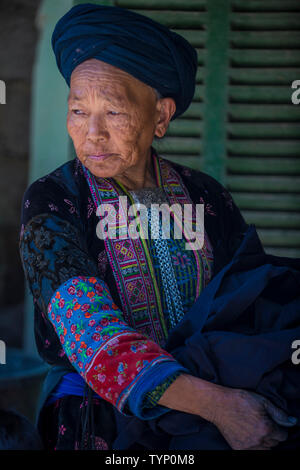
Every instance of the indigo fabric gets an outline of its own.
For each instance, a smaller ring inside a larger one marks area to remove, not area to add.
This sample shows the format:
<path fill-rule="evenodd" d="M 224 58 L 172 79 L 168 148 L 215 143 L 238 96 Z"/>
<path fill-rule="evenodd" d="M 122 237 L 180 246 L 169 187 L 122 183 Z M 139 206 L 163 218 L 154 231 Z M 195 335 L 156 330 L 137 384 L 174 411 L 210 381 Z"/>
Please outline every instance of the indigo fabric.
<path fill-rule="evenodd" d="M 58 67 L 69 87 L 72 72 L 79 64 L 88 59 L 95 58 L 121 69 L 148 85 L 158 90 L 163 97 L 172 97 L 176 103 L 176 111 L 172 119 L 184 113 L 192 101 L 195 90 L 195 81 L 197 66 L 197 53 L 190 43 L 181 36 L 147 17 L 123 8 L 98 5 L 86 3 L 74 6 L 57 23 L 52 36 L 52 45 Z"/>
<path fill-rule="evenodd" d="M 300 338 L 300 260 L 269 255 L 264 252 L 254 226 L 249 226 L 242 242 L 231 261 L 217 274 L 203 291 L 193 306 L 180 323 L 171 332 L 165 348 L 195 376 L 220 385 L 252 391 L 261 394 L 292 416 L 298 419 L 297 425 L 288 429 L 289 438 L 278 445 L 275 449 L 300 449 L 300 377 L 299 366 L 292 363 L 292 342 Z M 113 449 L 125 449 L 135 444 L 144 445 L 151 449 L 230 450 L 229 446 L 216 427 L 198 416 L 173 410 L 164 416 L 144 423 L 135 418 L 127 419 L 120 415 L 116 416 L 119 434 L 113 445 Z"/>

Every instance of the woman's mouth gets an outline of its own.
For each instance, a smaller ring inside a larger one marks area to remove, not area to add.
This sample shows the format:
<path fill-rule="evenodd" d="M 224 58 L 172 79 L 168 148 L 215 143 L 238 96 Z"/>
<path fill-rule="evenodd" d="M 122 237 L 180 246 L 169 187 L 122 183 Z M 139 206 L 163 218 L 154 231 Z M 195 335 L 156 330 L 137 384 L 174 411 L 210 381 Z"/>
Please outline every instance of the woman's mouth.
<path fill-rule="evenodd" d="M 88 156 L 88 158 L 94 160 L 101 161 L 111 156 L 116 155 L 114 154 L 109 153 L 107 154 L 91 155 Z"/>

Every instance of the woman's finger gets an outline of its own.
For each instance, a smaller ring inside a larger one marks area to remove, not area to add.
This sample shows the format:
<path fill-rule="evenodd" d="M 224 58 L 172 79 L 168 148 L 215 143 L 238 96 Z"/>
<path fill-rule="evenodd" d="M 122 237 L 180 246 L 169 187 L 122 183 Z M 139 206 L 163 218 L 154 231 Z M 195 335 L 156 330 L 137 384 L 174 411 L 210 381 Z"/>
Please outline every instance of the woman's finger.
<path fill-rule="evenodd" d="M 266 438 L 268 440 L 275 440 L 280 442 L 285 441 L 288 437 L 288 432 L 284 429 L 280 429 L 280 428 L 276 426 L 276 428 L 274 425 L 274 430 L 271 435 Z"/>
<path fill-rule="evenodd" d="M 262 445 L 269 448 L 276 447 L 279 443 L 281 441 L 274 439 L 266 439 L 264 440 Z"/>
<path fill-rule="evenodd" d="M 290 416 L 285 412 L 276 406 L 267 399 L 265 399 L 263 403 L 266 411 L 268 414 L 278 425 L 286 427 L 290 427 L 294 426 L 297 422 L 297 418 Z"/>

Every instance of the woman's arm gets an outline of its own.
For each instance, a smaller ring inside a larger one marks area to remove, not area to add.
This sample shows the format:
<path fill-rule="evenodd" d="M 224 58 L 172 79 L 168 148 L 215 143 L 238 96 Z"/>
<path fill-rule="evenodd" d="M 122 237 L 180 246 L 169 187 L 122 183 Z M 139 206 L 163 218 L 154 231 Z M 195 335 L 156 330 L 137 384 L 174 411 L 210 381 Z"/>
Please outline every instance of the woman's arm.
<path fill-rule="evenodd" d="M 233 389 L 208 382 L 188 374 L 183 373 L 172 383 L 159 400 L 159 404 L 176 410 L 197 415 L 216 425 L 230 446 L 237 450 L 254 448 L 259 449 L 266 449 L 273 446 L 287 438 L 287 432 L 280 426 L 289 427 L 295 425 L 295 418 L 288 417 L 286 413 L 273 405 L 270 401 L 257 394 L 238 389 Z"/>
<path fill-rule="evenodd" d="M 182 366 L 167 352 L 146 336 L 139 333 L 125 322 L 121 311 L 113 301 L 107 286 L 100 278 L 94 277 L 77 276 L 68 280 L 62 285 L 54 293 L 48 306 L 48 316 L 72 365 L 96 393 L 106 400 L 112 403 L 121 412 L 127 414 L 125 405 L 130 405 L 130 411 L 143 419 L 152 418 L 168 411 L 160 406 L 143 411 L 142 406 L 145 395 L 176 371 L 187 372 L 187 369 Z"/>
<path fill-rule="evenodd" d="M 198 415 L 210 422 L 214 422 L 214 416 L 217 410 L 223 387 L 211 383 L 188 374 L 183 373 L 170 385 L 160 399 L 158 403 L 173 409 L 184 412 Z"/>
<path fill-rule="evenodd" d="M 139 333 L 125 322 L 122 313 L 113 300 L 108 287 L 100 275 L 95 262 L 89 255 L 77 201 L 69 194 L 64 194 L 61 189 L 50 185 L 34 183 L 25 194 L 22 218 L 23 229 L 20 238 L 20 252 L 25 275 L 35 302 L 41 312 L 41 316 L 38 320 L 42 325 L 42 331 L 37 334 L 42 345 L 49 339 L 48 333 L 52 334 L 51 343 L 54 353 L 50 361 L 55 363 L 58 355 L 64 354 L 76 370 L 99 395 L 117 407 L 120 412 L 136 415 L 144 419 L 155 417 L 170 410 L 160 406 L 144 409 L 144 399 L 146 395 L 177 372 L 188 372 L 174 358 L 146 336 Z M 49 352 L 45 351 L 45 357 L 49 359 Z"/>

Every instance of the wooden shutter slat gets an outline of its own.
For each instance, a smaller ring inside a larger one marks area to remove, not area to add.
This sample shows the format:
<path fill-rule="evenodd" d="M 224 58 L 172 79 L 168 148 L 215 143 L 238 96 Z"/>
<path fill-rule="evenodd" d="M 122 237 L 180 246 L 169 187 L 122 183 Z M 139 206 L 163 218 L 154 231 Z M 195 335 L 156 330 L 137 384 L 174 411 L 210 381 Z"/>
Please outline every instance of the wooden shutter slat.
<path fill-rule="evenodd" d="M 260 12 L 258 13 L 233 13 L 231 19 L 233 28 L 236 29 L 268 30 L 274 30 L 278 31 L 283 30 L 299 30 L 300 18 L 300 13 L 297 12 L 292 14 L 284 12 L 268 13 Z"/>
<path fill-rule="evenodd" d="M 274 210 L 275 207 L 277 211 L 278 210 L 300 210 L 300 194 L 279 194 L 261 193 L 258 195 L 255 193 L 240 193 L 234 192 L 234 199 L 241 209 L 262 209 L 266 210 L 267 209 Z"/>
<path fill-rule="evenodd" d="M 165 158 L 175 163 L 177 163 L 197 170 L 201 169 L 203 164 L 203 157 L 199 156 L 191 155 L 179 155 L 174 154 L 170 155 L 166 155 Z"/>
<path fill-rule="evenodd" d="M 284 85 L 290 88 L 292 83 L 295 79 L 295 77 L 300 77 L 300 68 L 286 68 L 279 67 L 265 68 L 242 67 L 244 68 L 235 67 L 235 68 L 230 69 L 230 82 L 232 85 L 237 84 L 241 85 L 244 84 L 254 85 L 258 84 L 263 85 Z"/>
<path fill-rule="evenodd" d="M 290 48 L 292 49 L 300 47 L 300 31 L 276 31 L 275 35 L 273 31 L 253 31 L 232 31 L 230 38 L 232 47 L 245 48 L 249 49 L 254 48 L 258 49 L 267 48 L 271 49 L 278 48 Z"/>
<path fill-rule="evenodd" d="M 129 9 L 135 9 L 141 7 L 144 9 L 164 9 L 180 11 L 193 11 L 202 10 L 206 5 L 206 0 L 142 0 L 117 0 L 115 3 L 116 6 L 125 7 Z"/>
<path fill-rule="evenodd" d="M 229 137 L 240 138 L 246 137 L 249 138 L 251 137 L 256 138 L 266 138 L 279 139 L 296 138 L 300 136 L 300 123 L 275 123 L 271 124 L 262 122 L 264 123 L 229 123 L 226 125 Z"/>
<path fill-rule="evenodd" d="M 291 91 L 290 87 L 284 86 L 252 86 L 245 86 L 235 85 L 230 88 L 229 93 L 229 97 L 232 102 L 244 102 L 249 103 L 253 102 L 258 103 L 268 103 L 272 104 L 283 103 L 289 103 L 291 100 Z"/>
<path fill-rule="evenodd" d="M 251 12 L 249 11 L 259 12 L 276 11 L 285 12 L 290 11 L 294 12 L 300 10 L 300 5 L 299 0 L 284 0 L 284 2 L 281 0 L 253 0 L 245 2 L 245 0 L 232 0 L 232 5 L 233 11 L 244 11 Z"/>
<path fill-rule="evenodd" d="M 300 214 L 295 212 L 263 211 L 243 210 L 243 215 L 249 224 L 254 224 L 258 227 L 267 228 L 276 228 L 279 226 L 283 228 L 289 228 L 300 229 Z"/>
<path fill-rule="evenodd" d="M 200 136 L 202 132 L 202 123 L 197 120 L 185 119 L 184 119 L 179 118 L 172 122 L 171 123 L 167 132 L 167 135 L 172 136 L 180 136 L 193 137 Z"/>
<path fill-rule="evenodd" d="M 228 170 L 232 173 L 243 174 L 254 174 L 277 175 L 290 175 L 294 176 L 295 174 L 300 175 L 300 163 L 299 159 L 291 158 L 278 159 L 272 158 L 259 158 L 237 157 L 231 157 L 227 159 L 227 166 Z"/>
<path fill-rule="evenodd" d="M 277 50 L 263 49 L 259 50 L 253 49 L 232 49 L 229 54 L 229 56 L 232 62 L 232 65 L 244 66 L 262 66 L 266 67 L 274 65 L 275 66 L 286 66 L 288 67 L 300 65 L 300 49 L 291 50 L 285 49 Z"/>
<path fill-rule="evenodd" d="M 204 86 L 202 85 L 196 85 L 195 93 L 194 96 L 193 100 L 196 101 L 202 101 L 204 93 Z"/>
<path fill-rule="evenodd" d="M 166 154 L 180 153 L 184 154 L 197 155 L 201 149 L 201 142 L 200 138 L 178 137 L 165 137 L 161 140 L 157 140 L 156 147 L 159 152 Z"/>
<path fill-rule="evenodd" d="M 202 24 L 201 26 L 201 22 L 198 26 L 198 29 L 194 30 L 179 29 L 173 28 L 171 29 L 175 32 L 181 35 L 192 44 L 193 47 L 204 47 L 205 45 L 207 35 L 206 31 L 201 30 Z"/>
<path fill-rule="evenodd" d="M 286 247 L 287 245 L 291 247 L 299 247 L 299 240 L 300 232 L 295 230 L 290 230 L 286 229 L 280 230 L 275 230 L 259 229 L 258 232 L 259 236 L 261 239 L 262 243 L 268 246 L 276 246 Z"/>
<path fill-rule="evenodd" d="M 198 65 L 203 66 L 205 57 L 205 51 L 202 49 L 196 48 L 198 60 Z"/>
<path fill-rule="evenodd" d="M 290 105 L 266 105 L 260 106 L 248 104 L 247 106 L 239 104 L 233 104 L 229 106 L 228 111 L 230 119 L 241 121 L 248 121 L 246 122 L 256 121 L 260 122 L 269 121 L 269 122 L 276 121 L 282 122 L 283 121 L 289 122 L 294 121 L 300 121 L 300 106 L 297 106 L 290 103 Z"/>
<path fill-rule="evenodd" d="M 265 156 L 279 156 L 285 158 L 285 156 L 299 156 L 299 141 L 285 140 L 286 141 L 280 140 L 259 140 L 255 139 L 250 140 L 247 139 L 243 140 L 230 140 L 228 143 L 228 150 L 231 155 L 235 155 L 256 156 L 260 155 Z"/>
<path fill-rule="evenodd" d="M 256 175 L 254 176 L 228 176 L 227 181 L 228 189 L 234 191 L 243 191 L 268 192 L 276 193 L 287 192 L 300 192 L 300 177 L 295 177 L 291 179 L 290 177 L 278 176 L 260 176 Z"/>
<path fill-rule="evenodd" d="M 203 83 L 204 71 L 204 67 L 202 67 L 198 65 L 198 69 L 196 75 L 196 82 L 197 84 L 202 83 Z"/>
<path fill-rule="evenodd" d="M 281 256 L 295 258 L 300 258 L 300 249 L 298 248 L 292 248 L 286 247 L 282 248 L 278 247 L 274 248 L 269 246 L 267 252 L 276 256 Z"/>
<path fill-rule="evenodd" d="M 182 116 L 182 117 L 187 118 L 194 118 L 196 119 L 201 118 L 202 120 L 203 116 L 203 103 L 193 102 L 190 106 L 185 112 Z"/>
<path fill-rule="evenodd" d="M 199 24 L 203 24 L 207 22 L 207 17 L 206 13 L 202 12 L 197 12 L 193 11 L 189 12 L 181 11 L 179 16 L 177 12 L 164 10 L 156 10 L 158 11 L 150 10 L 142 10 L 131 10 L 146 16 L 147 16 L 156 21 L 161 23 L 170 28 L 198 28 Z"/>

